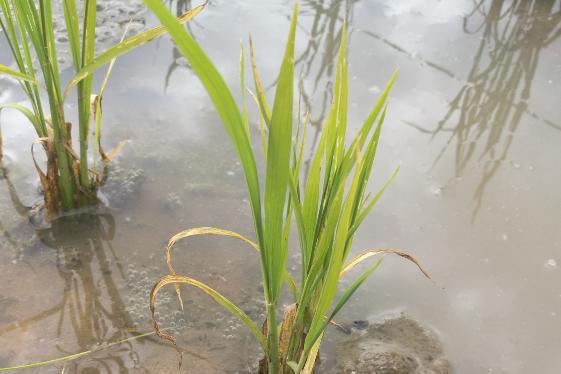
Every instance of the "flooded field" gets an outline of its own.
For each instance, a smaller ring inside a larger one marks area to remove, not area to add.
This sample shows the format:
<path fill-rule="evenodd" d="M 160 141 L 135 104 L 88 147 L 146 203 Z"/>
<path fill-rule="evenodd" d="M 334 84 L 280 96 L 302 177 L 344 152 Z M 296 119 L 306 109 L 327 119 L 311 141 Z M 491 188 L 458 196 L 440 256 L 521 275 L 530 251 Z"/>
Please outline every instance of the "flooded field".
<path fill-rule="evenodd" d="M 328 104 L 343 21 L 347 20 L 349 40 L 349 122 L 358 127 L 394 69 L 399 67 L 370 188 L 375 193 L 398 164 L 401 171 L 353 242 L 353 252 L 382 247 L 400 248 L 416 256 L 435 281 L 427 281 L 412 265 L 389 256 L 338 317 L 338 323 L 379 332 L 379 321 L 405 314 L 434 332 L 436 351 L 448 360 L 453 373 L 561 373 L 561 172 L 559 166 L 561 137 L 561 2 L 557 0 L 511 1 L 487 0 L 447 2 L 372 0 L 301 0 L 297 32 L 297 76 L 301 77 L 302 102 L 312 107 L 309 145 L 313 144 Z M 104 97 L 103 144 L 109 149 L 125 138 L 128 142 L 111 168 L 109 179 L 99 194 L 104 206 L 58 218 L 49 227 L 28 220 L 26 207 L 40 203 L 39 185 L 29 150 L 36 135 L 23 116 L 8 110 L 1 113 L 5 168 L 0 179 L 0 368 L 45 360 L 98 348 L 151 330 L 148 306 L 150 287 L 166 270 L 164 250 L 168 237 L 185 228 L 213 225 L 251 236 L 252 226 L 242 173 L 231 144 L 200 83 L 167 37 L 119 58 Z M 188 27 L 221 71 L 234 92 L 239 92 L 239 44 L 252 34 L 258 66 L 266 88 L 274 83 L 289 23 L 291 2 L 285 0 L 213 1 Z M 186 307 L 182 313 L 171 288 L 159 298 L 159 319 L 185 349 L 182 373 L 251 373 L 260 355 L 257 344 L 241 325 L 201 293 L 185 291 Z M 222 238 L 193 238 L 177 247 L 174 265 L 179 272 L 200 278 L 232 299 L 255 321 L 263 322 L 258 256 L 242 244 Z M 151 336 L 122 343 L 65 364 L 64 373 L 175 373 L 179 359 L 173 347 Z M 134 18 L 133 32 L 157 21 L 135 1 L 103 1 L 105 41 L 119 40 L 124 19 Z M 343 346 L 352 346 L 354 338 L 333 327 L 324 340 L 320 373 L 331 373 Z M 24 100 L 16 83 L 0 77 L 0 103 Z M 61 362 L 21 372 L 61 373 Z M 169 4 L 178 15 L 192 6 L 191 1 L 176 0 Z M 251 130 L 256 140 L 259 136 L 256 109 L 250 104 Z M 9 50 L 0 37 L 0 62 L 9 63 Z M 70 100 L 67 110 L 77 113 Z"/>

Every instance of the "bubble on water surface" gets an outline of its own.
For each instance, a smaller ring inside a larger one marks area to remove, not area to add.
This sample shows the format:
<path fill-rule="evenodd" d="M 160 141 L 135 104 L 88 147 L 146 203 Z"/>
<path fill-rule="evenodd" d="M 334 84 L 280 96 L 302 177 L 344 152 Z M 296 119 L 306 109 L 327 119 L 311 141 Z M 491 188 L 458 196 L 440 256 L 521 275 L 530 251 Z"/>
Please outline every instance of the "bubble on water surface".
<path fill-rule="evenodd" d="M 371 93 L 375 94 L 379 94 L 381 92 L 380 87 L 379 87 L 375 85 L 373 86 L 372 86 L 367 90 Z"/>
<path fill-rule="evenodd" d="M 432 194 L 437 197 L 441 196 L 443 192 L 443 187 L 439 186 L 434 186 L 430 189 Z"/>
<path fill-rule="evenodd" d="M 557 267 L 557 261 L 555 259 L 551 258 L 545 262 L 544 267 L 547 269 L 556 269 Z"/>

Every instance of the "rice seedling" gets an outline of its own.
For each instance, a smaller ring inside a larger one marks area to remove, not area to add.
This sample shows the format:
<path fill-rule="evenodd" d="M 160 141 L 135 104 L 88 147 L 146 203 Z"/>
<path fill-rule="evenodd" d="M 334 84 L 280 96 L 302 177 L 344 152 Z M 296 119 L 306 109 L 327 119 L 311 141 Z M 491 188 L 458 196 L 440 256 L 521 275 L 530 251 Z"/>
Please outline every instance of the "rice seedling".
<path fill-rule="evenodd" d="M 102 182 L 102 174 L 95 160 L 101 159 L 101 165 L 107 164 L 115 152 L 105 153 L 100 143 L 101 133 L 101 97 L 115 59 L 136 47 L 165 34 L 165 28 L 161 26 L 143 32 L 124 40 L 95 57 L 96 0 L 85 0 L 80 11 L 75 0 L 63 0 L 62 5 L 70 52 L 75 75 L 63 87 L 58 66 L 58 58 L 53 29 L 53 16 L 51 0 L 0 0 L 0 28 L 13 57 L 15 68 L 0 64 L 0 75 L 7 75 L 19 81 L 31 107 L 16 103 L 0 105 L 0 109 L 15 109 L 22 113 L 34 127 L 38 137 L 34 144 L 39 143 L 45 151 L 47 160 L 46 171 L 42 169 L 32 153 L 44 194 L 44 205 L 51 216 L 59 211 L 77 208 L 95 203 L 97 190 Z M 72 136 L 72 126 L 64 109 L 64 102 L 70 90 L 75 87 L 77 91 L 78 125 L 78 147 L 76 148 Z M 109 63 L 105 78 L 97 93 L 93 92 L 92 73 Z M 204 4 L 185 13 L 178 18 L 178 22 L 186 22 L 203 9 Z M 44 91 L 48 100 L 43 102 Z"/>
<path fill-rule="evenodd" d="M 338 283 L 355 266 L 370 258 L 388 253 L 396 254 L 413 262 L 428 276 L 415 259 L 405 253 L 390 249 L 370 250 L 349 261 L 349 254 L 355 233 L 396 174 L 397 168 L 375 196 L 370 197 L 366 191 L 378 145 L 389 92 L 396 77 L 395 72 L 372 109 L 350 143 L 346 145 L 347 127 L 347 70 L 345 29 L 342 36 L 337 62 L 333 98 L 306 176 L 302 177 L 301 167 L 307 121 L 293 123 L 294 55 L 297 3 L 294 8 L 287 42 L 277 81 L 272 108 L 268 103 L 257 72 L 251 42 L 250 51 L 255 90 L 252 94 L 258 105 L 263 126 L 261 143 L 266 159 L 263 194 L 251 141 L 245 104 L 240 109 L 219 72 L 197 43 L 159 0 L 143 0 L 167 28 L 170 35 L 204 86 L 237 152 L 245 176 L 256 237 L 255 241 L 231 231 L 215 228 L 203 227 L 185 230 L 170 239 L 166 252 L 170 274 L 159 279 L 151 293 L 150 306 L 157 334 L 175 344 L 175 338 L 161 331 L 154 317 L 157 293 L 167 285 L 173 284 L 182 305 L 179 286 L 185 283 L 203 291 L 240 320 L 253 334 L 266 354 L 259 366 L 259 373 L 312 373 L 325 329 L 358 288 L 381 263 L 380 257 L 339 294 Z M 230 300 L 207 285 L 189 276 L 178 275 L 173 267 L 171 250 L 177 241 L 195 235 L 215 235 L 232 237 L 248 243 L 259 254 L 266 312 L 266 319 L 262 328 Z M 286 270 L 290 231 L 294 220 L 298 236 L 301 259 L 299 282 Z M 294 303 L 285 309 L 279 319 L 279 299 L 285 283 L 294 297 Z M 243 88 L 243 56 L 240 62 L 242 71 L 241 80 Z"/>

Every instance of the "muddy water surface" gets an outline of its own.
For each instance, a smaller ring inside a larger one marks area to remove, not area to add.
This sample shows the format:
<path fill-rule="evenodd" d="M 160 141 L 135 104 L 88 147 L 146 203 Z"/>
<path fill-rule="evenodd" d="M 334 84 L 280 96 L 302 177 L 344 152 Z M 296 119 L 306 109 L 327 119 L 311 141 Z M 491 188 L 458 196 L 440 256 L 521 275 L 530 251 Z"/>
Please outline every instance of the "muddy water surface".
<path fill-rule="evenodd" d="M 444 353 L 457 373 L 558 373 L 561 369 L 561 231 L 561 175 L 558 162 L 561 143 L 561 3 L 557 1 L 461 1 L 453 2 L 366 0 L 361 1 L 301 0 L 297 54 L 304 102 L 311 105 L 314 128 L 320 127 L 333 77 L 333 64 L 344 18 L 349 32 L 350 122 L 358 126 L 394 68 L 401 71 L 394 89 L 371 188 L 374 192 L 398 164 L 401 172 L 357 237 L 353 250 L 388 246 L 410 251 L 429 269 L 435 283 L 426 280 L 407 263 L 389 257 L 338 318 L 343 322 L 380 319 L 403 311 L 432 329 L 443 343 Z M 40 200 L 28 150 L 35 134 L 23 118 L 9 111 L 2 112 L 6 174 L 0 180 L 0 367 L 49 359 L 91 349 L 150 330 L 147 302 L 151 283 L 166 272 L 163 249 L 168 238 L 179 230 L 195 226 L 218 226 L 251 235 L 251 224 L 241 172 L 231 146 L 203 90 L 169 40 L 163 39 L 119 59 L 104 98 L 104 143 L 107 149 L 128 138 L 101 196 L 107 207 L 60 218 L 49 227 L 36 227 L 23 216 L 26 207 Z M 278 0 L 234 2 L 216 0 L 189 26 L 237 93 L 239 44 L 252 31 L 261 74 L 267 86 L 273 83 L 288 24 L 291 2 Z M 170 291 L 159 299 L 160 320 L 186 347 L 184 373 L 249 373 L 259 350 L 237 322 L 199 293 L 190 293 L 183 314 Z M 256 321 L 263 320 L 257 258 L 251 250 L 233 241 L 214 239 L 195 239 L 178 247 L 175 260 L 177 270 L 200 278 L 236 301 Z M 172 373 L 178 364 L 175 350 L 153 338 L 126 342 L 65 365 L 66 373 Z M 334 329 L 325 336 L 326 369 L 344 335 Z M 0 80 L 0 103 L 23 99 L 14 82 Z M 134 13 L 138 28 L 155 23 L 154 19 L 126 1 L 124 7 Z M 60 373 L 61 363 L 27 372 Z M 177 13 L 190 6 L 188 0 L 170 3 Z M 103 28 L 110 33 L 121 32 L 120 20 Z M 0 41 L 0 62 L 9 61 L 6 45 Z"/>

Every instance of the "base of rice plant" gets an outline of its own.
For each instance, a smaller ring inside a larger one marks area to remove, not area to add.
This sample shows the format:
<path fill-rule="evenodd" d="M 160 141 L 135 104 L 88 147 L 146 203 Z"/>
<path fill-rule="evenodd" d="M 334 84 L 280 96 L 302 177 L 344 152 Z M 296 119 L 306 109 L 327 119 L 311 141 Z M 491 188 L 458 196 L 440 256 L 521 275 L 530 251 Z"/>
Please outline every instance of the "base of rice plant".
<path fill-rule="evenodd" d="M 58 63 L 58 57 L 53 30 L 52 0 L 0 0 L 0 29 L 13 57 L 14 68 L 0 64 L 0 75 L 6 75 L 18 80 L 28 100 L 28 104 L 12 103 L 0 105 L 0 111 L 11 109 L 16 110 L 26 117 L 33 126 L 37 135 L 31 148 L 31 152 L 44 194 L 44 206 L 50 216 L 62 211 L 91 205 L 97 203 L 97 191 L 103 180 L 105 167 L 121 146 L 106 154 L 101 146 L 101 98 L 115 59 L 131 50 L 164 34 L 167 30 L 162 25 L 125 39 L 97 56 L 94 56 L 97 0 L 85 0 L 81 3 L 74 0 L 62 0 L 66 31 L 75 74 L 66 85 L 62 85 Z M 69 91 L 76 87 L 78 115 L 77 139 L 72 138 L 72 124 L 64 110 L 64 104 Z M 98 92 L 93 91 L 92 74 L 104 65 L 109 65 Z M 184 23 L 201 11 L 206 3 L 178 17 L 177 22 Z M 39 165 L 35 157 L 36 148 L 40 148 L 46 153 L 46 165 Z M 0 128 L 0 161 L 2 153 L 2 137 Z"/>
<path fill-rule="evenodd" d="M 163 24 L 205 88 L 235 148 L 245 176 L 256 239 L 247 238 L 237 233 L 223 229 L 204 227 L 185 230 L 171 238 L 166 251 L 169 274 L 158 280 L 151 293 L 150 308 L 154 317 L 156 296 L 163 287 L 173 284 L 181 302 L 180 284 L 186 284 L 201 290 L 239 319 L 253 334 L 262 347 L 265 357 L 260 361 L 259 374 L 311 373 L 315 365 L 324 331 L 353 294 L 380 264 L 382 254 L 396 254 L 413 262 L 428 276 L 415 259 L 406 253 L 390 249 L 372 249 L 350 260 L 349 255 L 355 234 L 397 172 L 397 168 L 381 189 L 373 196 L 368 195 L 366 186 L 370 178 L 386 111 L 386 102 L 396 74 L 392 76 L 364 122 L 359 126 L 350 143 L 346 143 L 347 131 L 347 84 L 346 38 L 343 32 L 337 64 L 332 102 L 305 177 L 301 169 L 307 121 L 297 114 L 298 121 L 294 121 L 294 54 L 297 8 L 295 4 L 284 55 L 276 82 L 274 100 L 269 106 L 256 68 L 252 44 L 250 51 L 255 90 L 250 92 L 259 109 L 261 128 L 260 146 L 266 159 L 263 184 L 259 180 L 245 103 L 240 108 L 217 69 L 197 43 L 159 0 L 143 0 Z M 266 321 L 254 321 L 230 300 L 216 290 L 190 276 L 177 274 L 172 264 L 172 249 L 176 241 L 197 235 L 214 235 L 230 237 L 247 243 L 260 259 Z M 293 224 L 298 234 L 301 266 L 298 278 L 286 270 L 290 231 Z M 344 290 L 338 290 L 339 281 L 355 266 L 371 258 L 377 259 Z M 279 298 L 284 285 L 291 291 L 294 303 L 279 314 Z M 175 344 L 175 338 L 163 332 L 154 318 L 154 326 L 159 336 Z M 244 84 L 243 50 L 240 62 L 242 88 Z"/>

